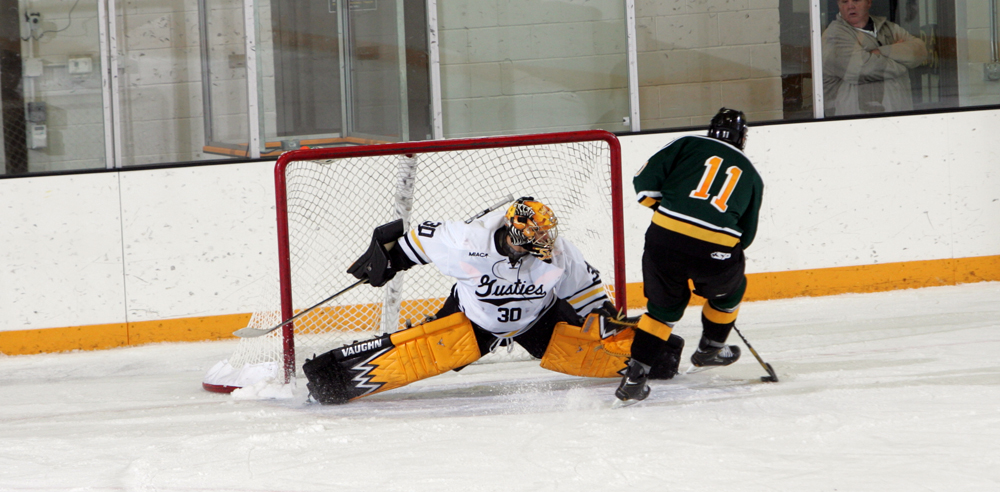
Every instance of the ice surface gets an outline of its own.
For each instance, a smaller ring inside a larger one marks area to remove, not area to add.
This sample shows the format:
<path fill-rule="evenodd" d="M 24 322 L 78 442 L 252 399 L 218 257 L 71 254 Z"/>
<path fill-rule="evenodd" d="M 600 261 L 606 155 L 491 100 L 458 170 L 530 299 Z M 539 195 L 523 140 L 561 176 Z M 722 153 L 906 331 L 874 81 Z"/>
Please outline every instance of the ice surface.
<path fill-rule="evenodd" d="M 257 389 L 235 396 L 202 391 L 201 379 L 212 365 L 231 354 L 236 342 L 161 344 L 105 351 L 0 357 L 0 490 L 55 491 L 618 491 L 1000 491 L 1000 282 L 880 293 L 746 303 L 740 313 L 740 329 L 761 356 L 777 370 L 781 383 L 760 383 L 763 370 L 747 349 L 736 365 L 654 383 L 648 401 L 612 411 L 616 381 L 575 378 L 545 371 L 530 361 L 473 366 L 343 406 L 307 404 L 303 379 L 287 398 L 253 399 L 257 396 L 287 396 Z M 675 331 L 687 339 L 686 358 L 699 337 L 698 311 L 690 310 Z M 729 342 L 742 344 L 734 333 Z"/>

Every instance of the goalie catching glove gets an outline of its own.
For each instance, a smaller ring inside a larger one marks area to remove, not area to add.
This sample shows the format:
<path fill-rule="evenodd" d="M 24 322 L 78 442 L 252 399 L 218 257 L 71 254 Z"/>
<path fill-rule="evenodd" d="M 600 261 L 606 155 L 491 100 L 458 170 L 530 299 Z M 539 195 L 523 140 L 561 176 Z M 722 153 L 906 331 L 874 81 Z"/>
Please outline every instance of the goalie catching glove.
<path fill-rule="evenodd" d="M 414 265 L 399 251 L 394 249 L 397 240 L 404 235 L 404 226 L 401 218 L 397 220 L 380 226 L 374 230 L 372 240 L 367 251 L 349 267 L 348 272 L 359 280 L 367 279 L 370 284 L 377 287 L 384 285 L 393 278 L 398 271 L 403 271 Z"/>

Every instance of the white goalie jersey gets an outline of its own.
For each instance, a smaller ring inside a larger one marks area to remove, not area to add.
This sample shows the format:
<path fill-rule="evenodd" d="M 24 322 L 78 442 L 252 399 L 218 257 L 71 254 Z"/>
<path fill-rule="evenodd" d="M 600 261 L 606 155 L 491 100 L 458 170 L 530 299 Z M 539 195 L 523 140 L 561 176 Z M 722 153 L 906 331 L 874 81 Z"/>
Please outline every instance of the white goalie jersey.
<path fill-rule="evenodd" d="M 563 237 L 556 238 L 551 264 L 528 254 L 513 264 L 495 247 L 494 232 L 504 226 L 504 210 L 497 210 L 469 223 L 425 221 L 415 226 L 396 243 L 410 259 L 418 265 L 434 264 L 441 273 L 456 280 L 455 290 L 461 309 L 472 322 L 501 338 L 509 338 L 523 333 L 559 298 L 566 299 L 582 317 L 608 299 L 598 271 L 589 265 L 575 246 Z"/>

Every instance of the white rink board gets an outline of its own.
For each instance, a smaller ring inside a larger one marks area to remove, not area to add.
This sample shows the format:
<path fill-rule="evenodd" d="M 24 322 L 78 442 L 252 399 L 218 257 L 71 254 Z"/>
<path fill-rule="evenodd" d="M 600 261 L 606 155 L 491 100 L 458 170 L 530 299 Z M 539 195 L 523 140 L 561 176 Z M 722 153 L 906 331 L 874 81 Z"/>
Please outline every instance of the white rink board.
<path fill-rule="evenodd" d="M 100 173 L 95 174 L 27 178 L 0 181 L 0 330 L 24 330 L 124 321 L 125 306 L 119 192 L 119 173 Z"/>
<path fill-rule="evenodd" d="M 765 188 L 757 238 L 747 253 L 749 273 L 812 269 L 934 259 L 986 256 L 1000 254 L 1000 152 L 991 135 L 1000 130 L 1000 113 L 984 111 L 910 117 L 751 127 L 746 152 L 763 177 Z M 641 277 L 641 243 L 651 212 L 644 212 L 636 203 L 630 179 L 651 154 L 681 134 L 659 134 L 622 138 L 627 245 L 627 277 L 631 283 Z"/>
<path fill-rule="evenodd" d="M 277 250 L 273 177 L 273 162 L 251 163 L 122 173 L 122 203 L 129 321 L 147 321 L 165 318 L 204 316 L 252 311 L 257 305 L 251 302 L 257 284 L 268 275 L 277 275 Z"/>
<path fill-rule="evenodd" d="M 249 312 L 255 284 L 275 275 L 273 161 L 252 163 L 0 180 L 0 265 L 0 331 L 219 315 Z M 1000 110 L 751 127 L 747 152 L 764 177 L 765 191 L 759 235 L 748 253 L 748 272 L 755 273 L 1000 254 L 1000 153 L 995 143 L 1000 124 Z M 635 203 L 630 179 L 648 156 L 680 134 L 653 134 L 621 137 L 628 282 L 641 282 L 640 263 L 643 235 L 652 212 Z M 473 211 L 490 204 L 455 204 Z M 371 225 L 359 225 L 358 234 L 369 234 Z M 38 224 L 44 232 L 28 234 Z"/>

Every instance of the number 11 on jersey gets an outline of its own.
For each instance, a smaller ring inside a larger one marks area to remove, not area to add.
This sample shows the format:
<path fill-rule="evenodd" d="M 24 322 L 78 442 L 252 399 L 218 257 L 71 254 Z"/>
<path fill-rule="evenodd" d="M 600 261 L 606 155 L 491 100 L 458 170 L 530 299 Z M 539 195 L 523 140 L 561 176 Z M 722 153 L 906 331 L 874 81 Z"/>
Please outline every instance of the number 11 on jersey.
<path fill-rule="evenodd" d="M 705 165 L 706 169 L 698 185 L 689 195 L 690 197 L 704 200 L 710 198 L 709 191 L 722 165 L 723 159 L 717 156 L 713 156 L 706 160 Z M 710 201 L 711 205 L 721 212 L 725 212 L 728 207 L 727 202 L 736 186 L 743 171 L 736 166 L 731 166 L 726 171 L 727 176 L 720 193 Z"/>

